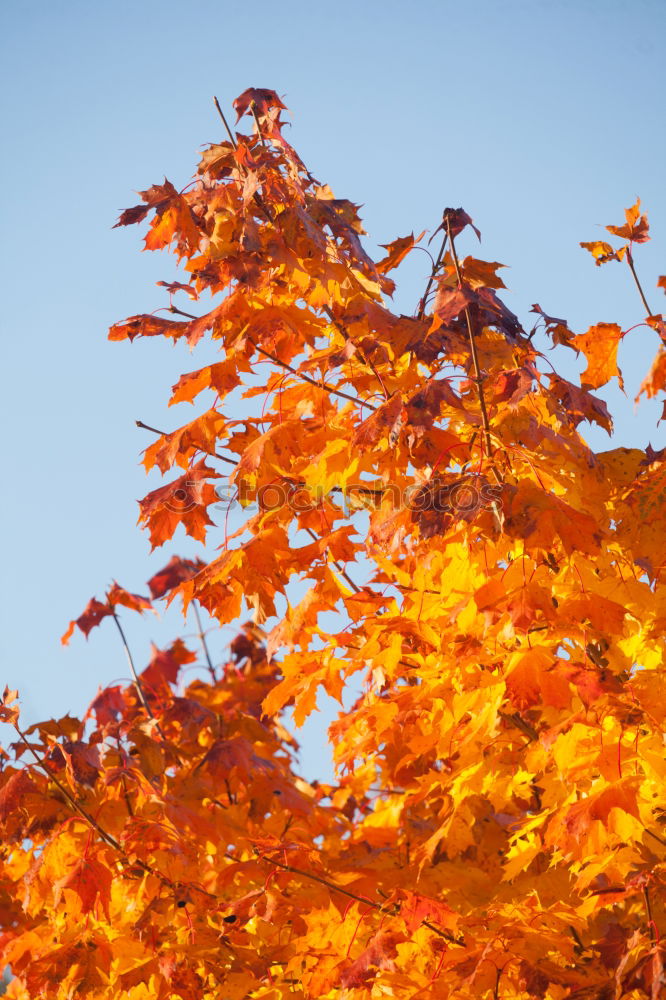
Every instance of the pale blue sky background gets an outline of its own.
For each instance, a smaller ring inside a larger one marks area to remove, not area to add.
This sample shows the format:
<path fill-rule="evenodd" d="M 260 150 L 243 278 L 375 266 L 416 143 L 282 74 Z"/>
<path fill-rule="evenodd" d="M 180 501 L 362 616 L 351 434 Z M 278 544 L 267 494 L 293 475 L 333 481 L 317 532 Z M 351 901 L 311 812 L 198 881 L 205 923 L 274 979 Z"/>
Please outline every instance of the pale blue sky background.
<path fill-rule="evenodd" d="M 148 441 L 135 419 L 170 429 L 195 415 L 190 406 L 166 410 L 169 389 L 180 374 L 212 361 L 212 349 L 202 344 L 194 355 L 157 340 L 110 345 L 105 335 L 112 322 L 168 304 L 155 282 L 178 277 L 171 255 L 142 255 L 140 227 L 111 231 L 120 209 L 137 202 L 135 192 L 167 177 L 179 188 L 191 179 L 200 146 L 223 136 L 211 99 L 215 93 L 226 108 L 248 85 L 275 88 L 292 111 L 291 139 L 314 173 L 340 196 L 362 203 L 370 250 L 408 232 L 437 227 L 443 207 L 463 205 L 483 232 L 483 246 L 464 250 L 508 264 L 506 301 L 527 325 L 533 301 L 582 332 L 595 321 L 617 321 L 626 328 L 643 319 L 640 304 L 624 265 L 596 268 L 577 243 L 603 237 L 602 224 L 623 222 L 622 209 L 641 196 L 655 239 L 637 251 L 637 263 L 654 311 L 665 308 L 655 278 L 666 271 L 666 234 L 663 40 L 666 20 L 664 0 L 566 0 L 458 3 L 361 0 L 326 3 L 137 0 L 7 3 L 0 10 L 2 94 L 2 224 L 3 448 L 2 682 L 20 689 L 26 720 L 83 711 L 99 686 L 127 674 L 112 623 L 62 649 L 58 639 L 68 622 L 115 577 L 129 589 L 145 593 L 145 581 L 176 552 L 191 554 L 196 547 L 181 539 L 150 556 L 147 537 L 136 528 L 137 500 L 154 487 L 137 462 Z M 634 410 L 633 396 L 656 348 L 656 336 L 642 327 L 630 333 L 621 350 L 627 400 L 613 387 L 604 393 L 616 415 L 616 445 L 666 444 L 657 403 Z M 182 627 L 177 615 L 160 624 L 128 614 L 123 618 L 138 661 L 143 664 L 151 637 L 162 644 Z M 399 272 L 398 308 L 411 313 L 421 293 L 429 260 L 416 253 Z M 319 719 L 305 730 L 304 772 L 311 778 L 328 770 Z M 229 629 L 210 638 L 217 659 L 234 633 Z M 610 447 L 602 433 L 588 435 L 595 447 Z"/>

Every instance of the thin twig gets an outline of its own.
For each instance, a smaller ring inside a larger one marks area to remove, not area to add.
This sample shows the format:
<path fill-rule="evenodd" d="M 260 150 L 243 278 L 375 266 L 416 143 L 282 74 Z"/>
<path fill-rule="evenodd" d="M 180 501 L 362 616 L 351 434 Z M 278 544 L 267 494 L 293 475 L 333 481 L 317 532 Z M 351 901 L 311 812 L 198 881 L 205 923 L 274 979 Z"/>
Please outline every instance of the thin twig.
<path fill-rule="evenodd" d="M 486 445 L 488 459 L 492 461 L 493 453 L 489 420 L 485 400 L 475 337 L 469 306 L 465 305 L 464 309 L 475 376 Z M 450 244 L 457 279 L 459 287 L 463 289 L 463 281 L 458 258 L 453 237 L 451 232 L 449 215 L 445 213 L 445 224 Z"/>
<path fill-rule="evenodd" d="M 147 701 L 140 681 L 136 670 L 131 652 L 125 635 L 115 610 L 112 610 L 112 616 L 119 632 L 129 665 L 139 697 L 141 703 L 148 716 L 155 721 L 155 717 Z"/>
<path fill-rule="evenodd" d="M 656 930 L 656 926 L 654 921 L 648 887 L 644 885 L 643 889 L 643 893 L 648 921 L 649 932 L 651 945 L 654 948 L 657 939 Z"/>
<path fill-rule="evenodd" d="M 436 261 L 435 261 L 423 296 L 420 302 L 417 317 L 419 320 L 423 318 L 427 304 L 427 299 L 433 284 L 443 256 L 448 238 L 448 229 L 444 234 L 444 236 Z"/>
<path fill-rule="evenodd" d="M 216 96 L 213 99 L 218 112 L 223 122 L 233 147 L 236 151 L 239 148 Z M 265 204 L 259 192 L 254 192 L 253 199 L 269 222 L 273 223 L 275 221 L 272 214 Z M 238 168 L 247 176 L 247 172 L 241 163 Z M 260 137 L 263 143 L 263 137 L 260 132 Z"/>
<path fill-rule="evenodd" d="M 297 868 L 260 854 L 260 859 L 282 870 L 287 871 L 323 885 L 331 891 L 337 892 L 380 912 L 396 916 L 400 911 L 398 906 L 387 907 L 382 904 L 348 890 L 321 876 Z M 462 945 L 464 942 L 438 927 L 427 920 L 422 920 L 421 924 L 429 929 L 434 933 L 454 944 Z"/>
<path fill-rule="evenodd" d="M 323 382 L 319 382 L 307 375 L 299 371 L 270 352 L 267 351 L 256 343 L 252 338 L 246 335 L 248 340 L 258 352 L 297 377 L 320 389 L 345 399 L 359 405 L 365 406 L 374 411 L 378 408 L 366 401 L 359 399 L 332 387 Z M 178 314 L 190 319 L 195 320 L 201 318 L 184 311 L 174 306 L 170 306 L 170 312 Z"/>
<path fill-rule="evenodd" d="M 355 593 L 360 593 L 360 589 L 356 583 L 349 576 L 342 565 L 337 560 L 333 559 L 333 564 L 341 575 L 348 583 Z M 312 529 L 306 527 L 306 531 L 314 541 L 319 541 L 320 539 Z"/>
<path fill-rule="evenodd" d="M 35 751 L 16 721 L 14 727 L 23 743 L 32 755 L 37 765 L 59 790 L 70 805 L 97 833 L 103 841 L 116 850 L 127 860 L 125 853 L 119 842 L 101 826 L 98 822 L 73 795 L 67 788 L 52 772 Z"/>
<path fill-rule="evenodd" d="M 323 310 L 328 316 L 331 322 L 347 341 L 352 344 L 365 365 L 371 368 L 380 385 L 386 400 L 389 400 L 389 393 L 378 370 L 372 361 L 367 357 L 359 346 L 355 342 L 342 323 L 340 323 L 334 315 L 330 307 L 324 305 Z"/>
<path fill-rule="evenodd" d="M 257 351 L 265 356 L 275 363 L 296 376 L 319 389 L 347 400 L 358 405 L 365 406 L 371 410 L 376 411 L 377 407 L 368 402 L 352 396 L 342 391 L 329 386 L 325 382 L 320 382 L 299 371 L 270 352 L 261 347 L 253 341 L 251 337 L 247 336 L 247 338 Z"/>
<path fill-rule="evenodd" d="M 355 485 L 351 491 L 339 486 L 335 485 L 331 487 L 330 492 L 341 493 L 346 494 L 350 492 L 372 499 L 376 501 L 381 499 L 388 490 L 380 488 L 365 487 L 361 485 Z M 200 451 L 211 456 L 233 465 L 237 466 L 238 462 L 222 454 L 218 451 L 204 448 L 198 446 Z M 165 432 L 152 426 L 146 424 L 142 421 L 136 419 L 135 423 L 137 427 L 148 430 L 153 433 L 164 437 L 168 436 L 169 432 Z M 306 484 L 304 480 L 288 480 L 296 486 L 305 488 Z"/>
<path fill-rule="evenodd" d="M 658 842 L 664 846 L 666 846 L 666 840 L 656 834 L 652 831 L 647 828 L 644 824 L 640 824 L 644 827 L 643 828 L 648 835 L 652 837 Z"/>
<path fill-rule="evenodd" d="M 648 315 L 649 316 L 653 315 L 648 303 L 634 266 L 632 252 L 631 254 L 631 249 L 628 245 L 626 255 L 627 262 L 635 282 L 642 301 Z"/>
<path fill-rule="evenodd" d="M 199 612 L 197 599 L 191 601 L 198 629 L 198 635 L 202 645 L 205 657 L 206 657 L 208 668 L 214 683 L 216 683 L 217 679 L 212 661 L 210 655 L 205 636 L 202 628 L 202 624 Z"/>
<path fill-rule="evenodd" d="M 251 101 L 250 105 L 250 109 L 257 129 L 257 133 L 259 137 L 263 147 L 266 148 L 267 144 L 262 133 L 256 110 L 255 102 Z"/>
<path fill-rule="evenodd" d="M 538 734 L 535 729 L 526 722 L 518 712 L 515 712 L 511 714 L 500 712 L 499 713 L 500 718 L 513 725 L 526 735 L 529 737 L 530 742 L 534 741 L 538 739 Z"/>
<path fill-rule="evenodd" d="M 222 120 L 232 145 L 234 149 L 237 149 L 237 143 L 224 114 L 221 107 L 219 102 L 216 96 L 214 96 L 213 99 L 218 112 Z"/>
<path fill-rule="evenodd" d="M 128 662 L 139 698 L 140 702 L 150 719 L 154 721 L 156 729 L 164 743 L 169 745 L 170 749 L 178 763 L 182 763 L 179 755 L 176 749 L 167 740 L 159 722 L 152 711 L 148 703 L 136 670 L 130 648 L 116 612 L 112 609 L 112 616 L 118 629 L 125 651 Z"/>
<path fill-rule="evenodd" d="M 236 467 L 238 462 L 218 452 L 209 449 L 199 448 L 199 450 L 204 452 L 212 457 L 216 457 L 221 460 Z M 144 429 L 163 437 L 168 436 L 169 432 L 165 432 L 146 424 L 140 420 L 136 420 L 135 423 L 137 427 Z"/>

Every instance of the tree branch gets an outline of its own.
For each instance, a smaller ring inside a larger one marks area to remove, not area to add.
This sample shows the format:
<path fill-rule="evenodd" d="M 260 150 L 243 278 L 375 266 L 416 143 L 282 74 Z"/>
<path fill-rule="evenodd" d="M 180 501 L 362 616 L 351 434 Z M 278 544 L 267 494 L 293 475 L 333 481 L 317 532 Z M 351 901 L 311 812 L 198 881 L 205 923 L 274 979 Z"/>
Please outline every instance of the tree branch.
<path fill-rule="evenodd" d="M 323 885 L 330 890 L 341 894 L 353 900 L 361 903 L 377 911 L 398 917 L 401 909 L 397 906 L 387 907 L 368 898 L 355 893 L 338 885 L 326 878 L 278 861 L 263 855 L 259 854 L 260 859 L 282 870 L 287 871 Z M 454 944 L 464 945 L 463 938 L 456 938 L 425 919 L 420 922 L 437 935 Z"/>
<path fill-rule="evenodd" d="M 636 285 L 643 304 L 648 316 L 653 315 L 648 303 L 634 266 L 633 256 L 631 252 L 631 248 L 627 245 L 626 259 Z"/>
<path fill-rule="evenodd" d="M 214 96 L 213 99 L 218 112 L 222 120 L 232 145 L 234 149 L 237 149 L 237 143 L 235 138 L 230 128 L 226 118 L 223 112 L 219 102 L 216 96 Z"/>

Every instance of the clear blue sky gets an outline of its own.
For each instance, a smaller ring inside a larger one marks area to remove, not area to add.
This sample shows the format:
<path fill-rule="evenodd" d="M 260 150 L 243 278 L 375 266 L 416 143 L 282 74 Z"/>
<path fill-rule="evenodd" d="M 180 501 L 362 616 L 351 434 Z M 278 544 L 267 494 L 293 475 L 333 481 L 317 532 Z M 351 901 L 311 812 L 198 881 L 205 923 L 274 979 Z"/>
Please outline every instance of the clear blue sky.
<path fill-rule="evenodd" d="M 156 340 L 111 345 L 105 335 L 112 322 L 167 304 L 155 282 L 178 277 L 171 256 L 140 254 L 140 229 L 111 230 L 120 209 L 136 203 L 135 192 L 167 177 L 180 188 L 191 178 L 201 145 L 222 138 L 211 95 L 227 106 L 248 85 L 275 88 L 293 113 L 291 139 L 314 173 L 340 196 L 362 204 L 370 249 L 410 232 L 436 228 L 444 206 L 464 206 L 483 232 L 479 256 L 508 264 L 506 301 L 526 324 L 534 301 L 581 333 L 597 321 L 617 321 L 627 328 L 643 318 L 625 266 L 596 267 L 577 243 L 603 237 L 602 224 L 622 222 L 622 210 L 640 195 L 651 224 L 654 240 L 637 251 L 637 262 L 655 312 L 666 305 L 654 282 L 666 269 L 665 133 L 663 126 L 666 8 L 662 0 L 478 0 L 474 3 L 373 0 L 332 2 L 224 2 L 21 0 L 3 5 L 1 20 L 3 240 L 3 454 L 2 682 L 19 688 L 27 721 L 84 710 L 99 686 L 127 674 L 118 638 L 109 624 L 63 650 L 58 639 L 65 627 L 114 577 L 129 589 L 145 593 L 145 581 L 173 554 L 196 550 L 182 539 L 150 556 L 147 538 L 136 526 L 137 500 L 155 486 L 137 463 L 146 438 L 133 421 L 171 428 L 194 415 L 189 407 L 167 411 L 168 390 L 180 374 L 210 362 L 213 353 L 204 344 L 194 355 Z M 634 411 L 633 396 L 656 348 L 656 336 L 642 327 L 630 334 L 619 352 L 628 398 L 612 387 L 605 395 L 616 415 L 615 445 L 666 444 L 656 403 Z M 142 664 L 151 638 L 163 644 L 182 627 L 178 616 L 161 623 L 126 615 L 131 646 Z M 411 313 L 423 288 L 427 257 L 416 253 L 400 271 L 399 309 Z M 304 771 L 312 777 L 328 768 L 319 719 L 306 727 Z M 217 659 L 233 633 L 229 629 L 210 640 Z M 600 434 L 588 435 L 595 448 L 611 447 Z"/>

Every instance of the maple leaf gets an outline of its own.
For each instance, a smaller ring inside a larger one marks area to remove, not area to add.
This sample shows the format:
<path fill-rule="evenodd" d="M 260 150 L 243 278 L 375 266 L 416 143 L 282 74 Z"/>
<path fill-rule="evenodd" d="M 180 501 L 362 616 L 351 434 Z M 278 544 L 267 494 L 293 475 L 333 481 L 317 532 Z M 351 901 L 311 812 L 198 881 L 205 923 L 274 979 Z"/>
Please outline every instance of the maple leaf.
<path fill-rule="evenodd" d="M 89 602 L 84 611 L 77 619 L 71 621 L 68 628 L 61 638 L 62 645 L 66 645 L 73 634 L 75 628 L 78 627 L 87 638 L 91 630 L 99 625 L 104 618 L 113 614 L 112 608 L 107 603 L 103 603 L 93 597 Z"/>
<path fill-rule="evenodd" d="M 28 792 L 37 790 L 35 785 L 26 769 L 15 771 L 4 771 L 2 777 L 3 781 L 0 787 L 0 824 L 4 825 L 7 821 L 20 807 Z"/>
<path fill-rule="evenodd" d="M 161 650 L 151 643 L 151 659 L 149 664 L 142 672 L 140 676 L 142 684 L 148 691 L 157 692 L 166 685 L 176 683 L 181 667 L 196 660 L 196 655 L 186 647 L 181 639 L 177 639 L 168 650 Z"/>
<path fill-rule="evenodd" d="M 570 346 L 583 353 L 587 359 L 588 367 L 581 376 L 581 380 L 584 387 L 597 388 L 605 384 L 614 376 L 618 377 L 620 388 L 624 387 L 621 373 L 617 365 L 617 352 L 620 341 L 624 335 L 620 326 L 612 323 L 599 323 L 592 327 L 584 334 L 576 335 L 570 339 Z"/>
<path fill-rule="evenodd" d="M 102 769 L 99 748 L 80 740 L 71 741 L 66 740 L 59 744 L 54 745 L 49 756 L 49 763 L 65 769 L 72 788 L 81 785 L 92 787 L 98 779 Z"/>
<path fill-rule="evenodd" d="M 553 340 L 554 344 L 561 344 L 566 346 L 570 346 L 570 340 L 573 335 L 569 328 L 566 320 L 550 316 L 542 310 L 538 304 L 533 304 L 530 311 L 536 313 L 541 316 L 545 323 L 545 331 Z"/>
<path fill-rule="evenodd" d="M 537 545 L 546 549 L 552 548 L 554 539 L 559 538 L 568 554 L 576 550 L 593 554 L 598 553 L 604 533 L 594 518 L 589 514 L 575 510 L 562 499 L 546 493 L 536 485 L 528 482 L 523 482 L 516 488 L 504 487 L 501 496 L 504 509 L 506 531 L 512 536 L 523 538 L 531 545 Z"/>
<path fill-rule="evenodd" d="M 245 114 L 254 109 L 258 116 L 264 116 L 272 108 L 286 110 L 286 106 L 282 102 L 274 90 L 263 88 L 252 88 L 247 89 L 233 101 L 233 107 L 237 114 L 237 122 Z"/>
<path fill-rule="evenodd" d="M 178 291 L 184 291 L 191 300 L 198 300 L 198 295 L 197 290 L 191 285 L 187 285 L 178 281 L 172 282 L 158 281 L 156 284 L 161 287 L 166 288 L 169 293 L 172 294 Z"/>
<path fill-rule="evenodd" d="M 69 890 L 79 898 L 81 914 L 90 913 L 98 900 L 109 920 L 109 906 L 112 880 L 113 876 L 111 871 L 102 863 L 92 858 L 86 858 L 79 861 L 70 872 L 55 882 L 53 887 L 54 897 L 54 905 L 58 906 L 64 891 Z"/>
<path fill-rule="evenodd" d="M 192 402 L 199 393 L 206 389 L 214 389 L 218 396 L 222 397 L 242 383 L 237 371 L 238 363 L 234 358 L 228 361 L 215 363 L 197 371 L 182 375 L 179 380 L 173 387 L 172 396 L 169 402 L 170 406 L 180 402 Z"/>
<path fill-rule="evenodd" d="M 662 390 L 666 387 L 666 349 L 661 348 L 655 357 L 652 364 L 650 371 L 641 384 L 639 391 L 636 397 L 637 402 L 644 393 L 649 398 L 653 398 Z"/>
<path fill-rule="evenodd" d="M 153 575 L 147 584 L 153 600 L 160 598 L 179 585 L 184 581 L 190 579 L 206 566 L 201 559 L 193 560 L 183 559 L 174 555 L 164 568 Z"/>
<path fill-rule="evenodd" d="M 0 706 L 0 721 L 6 722 L 13 725 L 17 722 L 20 714 L 20 709 L 12 703 L 18 699 L 18 690 L 12 690 L 6 685 L 3 692 L 2 698 L 2 702 Z"/>
<path fill-rule="evenodd" d="M 612 420 L 606 404 L 603 400 L 591 394 L 587 389 L 578 387 L 559 376 L 554 374 L 549 374 L 550 383 L 554 394 L 564 407 L 564 413 L 567 419 L 576 427 L 583 419 L 595 422 L 605 429 L 610 435 L 612 431 Z"/>
<path fill-rule="evenodd" d="M 126 709 L 126 703 L 122 693 L 122 689 L 118 685 L 105 688 L 93 699 L 86 713 L 86 719 L 94 712 L 98 721 L 99 725 L 103 727 L 118 720 Z"/>
<path fill-rule="evenodd" d="M 402 399 L 399 393 L 396 393 L 365 420 L 360 424 L 355 433 L 353 441 L 355 447 L 362 451 L 371 447 L 375 447 L 381 438 L 387 435 L 391 440 L 403 409 Z"/>
<path fill-rule="evenodd" d="M 108 339 L 112 341 L 119 341 L 127 339 L 132 341 L 137 337 L 166 336 L 175 340 L 187 334 L 188 324 L 174 321 L 150 315 L 139 315 L 130 317 L 121 323 L 115 324 L 109 330 Z"/>
<path fill-rule="evenodd" d="M 507 371 L 500 372 L 495 385 L 495 392 L 493 396 L 493 403 L 499 403 L 506 402 L 513 407 L 531 390 L 533 382 L 533 374 L 525 368 L 520 368 Z"/>
<path fill-rule="evenodd" d="M 219 477 L 219 473 L 205 465 L 205 460 L 202 460 L 177 479 L 168 484 L 153 491 L 139 502 L 140 508 L 139 523 L 145 524 L 149 529 L 152 549 L 160 546 L 171 538 L 179 524 L 183 524 L 186 532 L 200 542 L 205 539 L 206 527 L 214 524 L 207 512 L 207 507 L 216 502 L 218 498 L 213 486 L 205 480 Z"/>
<path fill-rule="evenodd" d="M 378 271 L 385 273 L 397 267 L 404 260 L 414 247 L 418 244 L 425 234 L 425 229 L 416 238 L 412 232 L 409 236 L 396 239 L 389 244 L 381 245 L 383 249 L 387 249 L 387 256 L 378 261 L 376 265 Z"/>
<path fill-rule="evenodd" d="M 113 586 L 106 592 L 107 603 L 112 610 L 118 605 L 137 611 L 140 613 L 147 610 L 154 610 L 150 599 L 142 596 L 130 593 L 120 586 L 114 581 Z"/>
<path fill-rule="evenodd" d="M 441 225 L 434 231 L 431 241 L 439 230 L 450 231 L 452 238 L 458 236 L 468 224 L 473 229 L 480 242 L 481 236 L 480 232 L 473 222 L 469 215 L 461 208 L 456 209 L 450 208 L 445 208 L 443 215 L 443 219 Z"/>
<path fill-rule="evenodd" d="M 591 242 L 581 242 L 580 246 L 590 252 L 593 256 L 595 260 L 595 265 L 599 266 L 612 260 L 621 261 L 626 253 L 626 246 L 615 250 L 610 243 L 602 241 L 593 241 Z"/>
<path fill-rule="evenodd" d="M 400 915 L 404 919 L 407 930 L 411 934 L 418 929 L 425 919 L 436 923 L 441 930 L 456 931 L 459 921 L 459 916 L 447 905 L 439 901 L 408 890 L 403 890 L 404 901 L 400 905 Z"/>
<path fill-rule="evenodd" d="M 363 986 L 374 978 L 379 971 L 394 968 L 393 960 L 396 954 L 398 945 L 402 939 L 402 935 L 394 931 L 380 931 L 375 935 L 362 953 L 341 972 L 340 981 L 343 988 L 348 989 Z"/>
<path fill-rule="evenodd" d="M 461 269 L 464 281 L 468 285 L 473 289 L 484 287 L 488 287 L 500 289 L 506 287 L 503 281 L 495 274 L 498 269 L 506 266 L 497 262 L 488 262 L 476 259 L 472 257 L 466 257 L 461 263 Z"/>
<path fill-rule="evenodd" d="M 622 226 L 606 226 L 606 229 L 612 234 L 636 243 L 642 243 L 649 240 L 648 232 L 649 228 L 646 215 L 640 215 L 640 199 L 637 199 L 636 203 L 625 211 L 626 224 Z"/>

